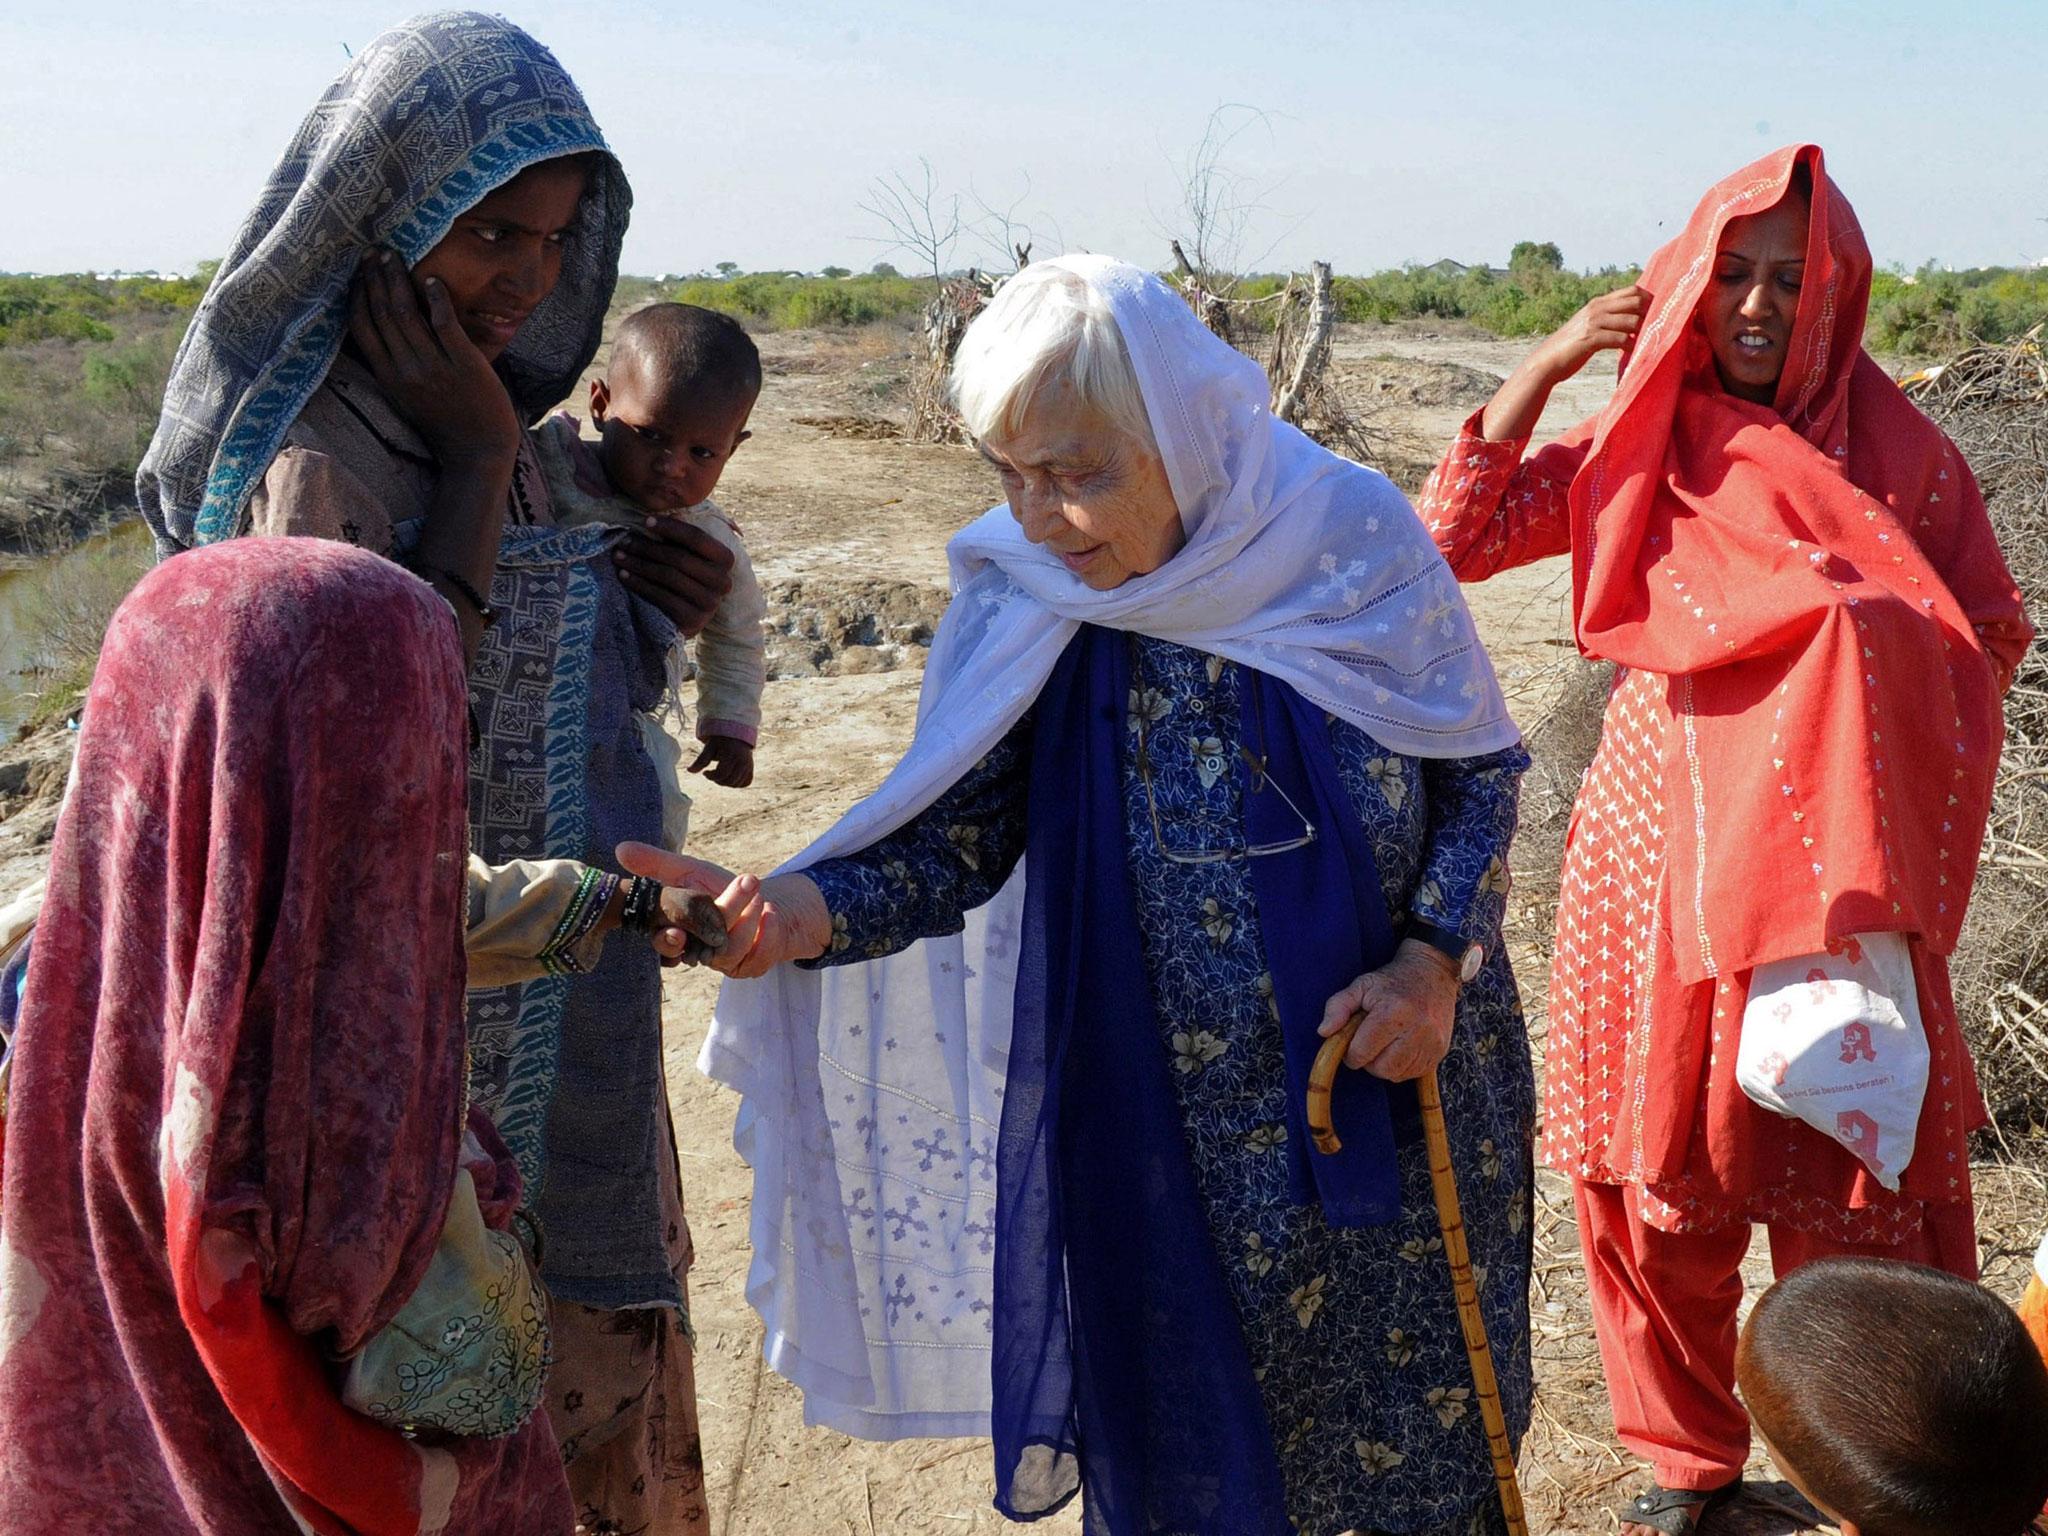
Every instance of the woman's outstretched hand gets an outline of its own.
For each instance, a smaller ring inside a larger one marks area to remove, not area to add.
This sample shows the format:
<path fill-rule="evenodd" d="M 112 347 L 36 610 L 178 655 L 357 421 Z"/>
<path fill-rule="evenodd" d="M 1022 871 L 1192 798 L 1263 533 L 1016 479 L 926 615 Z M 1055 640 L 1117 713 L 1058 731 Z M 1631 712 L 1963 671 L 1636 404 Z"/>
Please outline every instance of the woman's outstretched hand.
<path fill-rule="evenodd" d="M 702 957 L 703 964 L 730 977 L 747 978 L 763 975 L 777 964 L 823 955 L 831 939 L 831 921 L 823 897 L 813 882 L 799 873 L 766 878 L 738 875 L 713 863 L 638 843 L 624 843 L 616 850 L 621 866 L 630 873 L 654 878 L 667 886 L 697 891 L 712 896 L 727 929 L 724 945 Z M 666 956 L 681 954 L 690 934 L 672 926 L 655 934 L 656 948 Z"/>
<path fill-rule="evenodd" d="M 683 963 L 709 963 L 705 952 L 714 937 L 696 917 L 705 899 L 717 906 L 716 898 L 732 884 L 732 874 L 713 863 L 637 842 L 619 844 L 616 853 L 622 868 L 629 874 L 656 879 L 664 888 L 661 905 L 662 923 L 650 936 L 653 946 L 667 967 Z M 725 910 L 720 907 L 717 916 L 722 920 Z M 720 934 L 718 948 L 728 935 Z"/>
<path fill-rule="evenodd" d="M 1553 388 L 1578 374 L 1597 353 L 1623 347 L 1638 333 L 1650 296 L 1637 284 L 1593 298 L 1531 352 L 1502 385 L 1482 414 L 1481 433 L 1486 440 L 1496 442 L 1526 440 L 1533 432 Z"/>
<path fill-rule="evenodd" d="M 350 321 L 350 337 L 394 409 L 422 436 L 445 471 L 485 461 L 509 466 L 520 445 L 521 426 L 509 396 L 491 364 L 462 329 L 445 288 L 433 278 L 419 283 L 394 253 L 380 248 L 365 255 L 356 278 Z"/>
<path fill-rule="evenodd" d="M 1404 942 L 1384 968 L 1364 974 L 1327 1002 L 1318 1034 L 1326 1038 L 1340 1030 L 1355 1013 L 1365 1015 L 1346 1053 L 1345 1064 L 1389 1081 L 1410 1081 L 1430 1073 L 1449 1051 L 1459 986 L 1451 960 L 1433 947 L 1413 940 Z"/>
<path fill-rule="evenodd" d="M 806 875 L 794 873 L 760 879 L 742 875 L 720 899 L 720 910 L 726 914 L 730 936 L 725 947 L 706 961 L 722 973 L 735 978 L 759 977 L 780 963 L 815 958 L 825 952 L 832 938 L 831 918 L 822 893 Z"/>

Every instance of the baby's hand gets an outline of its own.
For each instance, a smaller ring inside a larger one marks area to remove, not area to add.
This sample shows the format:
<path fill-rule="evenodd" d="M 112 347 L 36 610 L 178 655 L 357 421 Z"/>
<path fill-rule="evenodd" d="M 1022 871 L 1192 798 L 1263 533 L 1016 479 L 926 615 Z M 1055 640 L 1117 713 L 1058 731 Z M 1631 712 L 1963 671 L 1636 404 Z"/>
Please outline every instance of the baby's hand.
<path fill-rule="evenodd" d="M 754 771 L 752 746 L 734 737 L 716 735 L 705 738 L 703 749 L 687 771 L 694 773 L 704 773 L 711 782 L 730 788 L 746 788 L 752 783 Z"/>

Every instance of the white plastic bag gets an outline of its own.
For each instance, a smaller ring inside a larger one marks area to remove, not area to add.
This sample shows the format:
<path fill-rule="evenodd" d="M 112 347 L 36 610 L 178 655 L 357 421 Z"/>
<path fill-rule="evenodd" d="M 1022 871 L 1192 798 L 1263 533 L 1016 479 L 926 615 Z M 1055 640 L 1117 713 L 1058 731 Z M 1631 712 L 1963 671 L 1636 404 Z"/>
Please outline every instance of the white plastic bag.
<path fill-rule="evenodd" d="M 1884 1187 L 1895 1192 L 1912 1155 L 1931 1059 L 1918 1004 L 1910 953 L 1901 935 L 1880 932 L 1846 940 L 1842 951 L 1774 962 L 1755 968 L 1742 1023 L 1735 1077 L 1749 1098 L 1766 1109 L 1802 1121 L 1845 1144 Z"/>
<path fill-rule="evenodd" d="M 643 745 L 654 763 L 661 790 L 664 846 L 672 851 L 683 852 L 693 800 L 683 787 L 686 770 L 681 747 L 661 718 L 649 713 L 641 713 L 636 716 Z"/>

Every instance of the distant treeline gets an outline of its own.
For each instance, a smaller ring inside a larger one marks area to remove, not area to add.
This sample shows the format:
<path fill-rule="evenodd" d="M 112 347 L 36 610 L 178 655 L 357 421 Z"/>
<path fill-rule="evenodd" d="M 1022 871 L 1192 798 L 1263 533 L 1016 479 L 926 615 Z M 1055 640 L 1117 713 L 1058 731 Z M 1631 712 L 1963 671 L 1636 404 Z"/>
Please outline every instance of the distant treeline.
<path fill-rule="evenodd" d="M 50 340 L 93 342 L 113 342 L 121 329 L 133 329 L 136 323 L 188 315 L 202 296 L 216 264 L 207 263 L 194 276 L 104 279 L 82 274 L 35 276 L 0 275 L 0 349 Z"/>
<path fill-rule="evenodd" d="M 1542 335 L 1554 330 L 1593 297 L 1637 280 L 1635 269 L 1611 269 L 1584 274 L 1565 271 L 1553 245 L 1519 245 L 1507 270 L 1412 266 L 1364 277 L 1337 277 L 1333 284 L 1341 319 L 1355 323 L 1425 317 L 1466 320 L 1503 337 Z M 1975 343 L 2009 341 L 2048 320 L 2048 268 L 1987 268 L 1948 272 L 1930 263 L 1911 273 L 1896 269 L 1874 273 L 1865 337 L 1866 345 L 1879 352 L 1941 356 Z M 1245 298 L 1277 291 L 1287 281 L 1283 275 L 1247 279 L 1236 291 Z"/>
<path fill-rule="evenodd" d="M 1877 349 L 1922 355 L 1944 355 L 1976 342 L 1998 343 L 2014 339 L 2048 320 L 2048 268 L 1983 268 L 1950 272 L 1928 263 L 1912 274 L 1883 270 L 1874 275 L 1866 342 Z"/>
<path fill-rule="evenodd" d="M 1466 321 L 1500 336 L 1546 335 L 1593 297 L 1637 280 L 1633 268 L 1582 273 L 1565 270 L 1552 245 L 1523 244 L 1507 269 L 1408 266 L 1367 276 L 1339 276 L 1333 283 L 1342 321 L 1364 323 L 1426 318 Z M 1916 272 L 1879 271 L 1873 281 L 1865 343 L 1879 352 L 1937 356 L 1976 342 L 2005 342 L 2048 320 L 2048 268 L 1987 268 L 1948 272 L 1928 263 Z M 866 274 L 817 276 L 761 272 L 665 281 L 627 280 L 636 297 L 670 299 L 724 311 L 757 328 L 780 329 L 909 319 L 919 311 L 932 290 L 929 280 L 912 280 L 886 268 Z M 1262 274 L 1240 279 L 1231 292 L 1252 328 L 1271 310 L 1257 303 L 1282 289 L 1287 274 Z"/>
<path fill-rule="evenodd" d="M 172 355 L 212 270 L 187 277 L 0 276 L 0 496 L 43 495 L 53 482 L 115 485 L 130 474 L 151 433 Z M 1465 321 L 1502 336 L 1532 336 L 1554 329 L 1590 298 L 1635 279 L 1631 270 L 1567 271 L 1555 244 L 1523 242 L 1503 269 L 1438 264 L 1335 279 L 1341 319 L 1368 323 L 1420 318 Z M 1878 352 L 1916 356 L 1942 355 L 1975 341 L 2004 341 L 2048 320 L 2048 268 L 1996 268 L 1951 272 L 1928 265 L 1911 274 L 1896 269 L 1875 275 L 1866 340 Z M 677 279 L 622 278 L 618 300 L 627 307 L 658 296 L 727 311 L 755 329 L 853 326 L 913 320 L 931 293 L 931 281 L 908 278 L 884 263 L 863 274 L 832 267 L 819 274 L 741 273 L 728 262 L 718 274 Z M 1253 330 L 1276 308 L 1260 301 L 1280 291 L 1284 273 L 1241 278 L 1230 291 Z"/>
<path fill-rule="evenodd" d="M 1334 280 L 1341 320 L 1363 323 L 1421 318 L 1462 319 L 1503 337 L 1543 334 L 1557 327 L 1589 299 L 1636 279 L 1633 268 L 1582 273 L 1565 270 L 1555 244 L 1524 242 L 1516 246 L 1508 268 L 1417 265 Z M 1882 270 L 1873 279 L 1867 340 L 1877 350 L 1934 355 L 1978 341 L 2006 341 L 2048 319 L 2048 268 L 1984 268 L 1947 272 L 1930 263 L 1913 272 Z M 621 278 L 619 300 L 628 307 L 655 297 L 723 310 L 763 330 L 856 325 L 914 317 L 930 295 L 931 280 L 909 278 L 884 262 L 865 274 L 827 267 L 822 274 L 730 271 L 678 279 Z M 103 347 L 170 324 L 180 329 L 211 277 L 211 264 L 192 277 L 102 279 L 86 275 L 0 276 L 0 353 L 53 341 Z M 1239 278 L 1230 291 L 1254 326 L 1263 300 L 1285 285 L 1287 273 Z"/>
<path fill-rule="evenodd" d="M 884 320 L 904 320 L 917 314 L 932 295 L 932 283 L 903 277 L 886 264 L 866 274 L 818 275 L 767 272 L 695 277 L 661 283 L 632 279 L 621 280 L 622 298 L 644 291 L 645 297 L 687 303 L 722 311 L 757 329 L 791 329 L 830 326 L 857 326 Z"/>

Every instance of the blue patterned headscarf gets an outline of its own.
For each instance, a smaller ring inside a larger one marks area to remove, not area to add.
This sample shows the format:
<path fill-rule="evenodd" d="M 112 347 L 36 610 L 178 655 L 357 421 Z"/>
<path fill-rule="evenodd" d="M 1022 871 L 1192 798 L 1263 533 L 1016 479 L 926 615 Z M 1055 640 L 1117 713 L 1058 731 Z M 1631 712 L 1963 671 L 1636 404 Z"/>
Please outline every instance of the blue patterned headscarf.
<path fill-rule="evenodd" d="M 601 151 L 603 171 L 592 177 L 554 290 L 530 317 L 497 364 L 517 407 L 530 423 L 566 395 L 598 347 L 632 200 L 627 182 L 574 83 L 549 51 L 509 21 L 475 12 L 442 12 L 416 18 L 372 40 L 309 113 L 233 242 L 178 351 L 154 438 L 137 475 L 138 504 L 164 555 L 237 534 L 247 502 L 303 406 L 325 377 L 345 335 L 351 281 L 364 251 L 385 244 L 413 265 L 439 242 L 459 215 L 532 164 L 572 153 Z"/>

